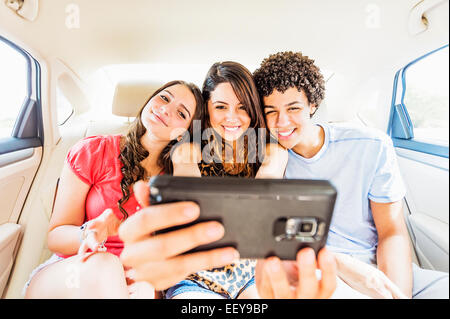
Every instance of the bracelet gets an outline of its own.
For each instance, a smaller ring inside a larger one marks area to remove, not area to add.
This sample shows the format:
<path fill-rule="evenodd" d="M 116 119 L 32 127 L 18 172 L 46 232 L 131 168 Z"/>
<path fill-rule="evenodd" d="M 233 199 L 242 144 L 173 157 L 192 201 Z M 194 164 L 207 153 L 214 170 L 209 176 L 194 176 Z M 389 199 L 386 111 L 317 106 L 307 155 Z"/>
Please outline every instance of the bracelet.
<path fill-rule="evenodd" d="M 85 222 L 84 224 L 80 226 L 80 232 L 79 237 L 80 243 L 82 243 L 86 237 L 85 235 L 88 222 Z M 99 249 L 97 250 L 102 251 L 107 251 L 107 247 L 106 249 L 105 244 L 107 240 L 106 238 L 101 244 L 100 242 Z M 94 231 L 93 231 L 91 232 L 96 232 Z"/>
<path fill-rule="evenodd" d="M 107 250 L 107 248 L 105 246 L 106 240 L 105 240 L 99 245 L 98 250 L 98 251 L 102 252 L 106 252 Z"/>
<path fill-rule="evenodd" d="M 85 238 L 84 234 L 85 236 L 85 231 L 87 227 L 88 223 L 89 222 L 86 222 L 82 225 L 81 225 L 79 229 L 80 229 L 79 238 L 81 244 L 84 240 Z"/>

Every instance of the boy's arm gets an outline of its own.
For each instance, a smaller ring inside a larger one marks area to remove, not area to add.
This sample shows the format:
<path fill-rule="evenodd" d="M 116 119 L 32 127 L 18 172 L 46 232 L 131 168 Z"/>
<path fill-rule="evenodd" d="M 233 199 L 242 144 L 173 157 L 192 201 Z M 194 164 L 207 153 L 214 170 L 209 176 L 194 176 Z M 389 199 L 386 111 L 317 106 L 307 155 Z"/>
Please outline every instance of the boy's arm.
<path fill-rule="evenodd" d="M 388 278 L 398 286 L 408 297 L 412 297 L 412 269 L 411 248 L 409 242 L 407 229 L 404 220 L 402 204 L 402 200 L 390 203 L 378 203 L 370 200 L 370 203 L 375 224 L 378 234 L 377 260 L 378 268 L 386 274 Z"/>

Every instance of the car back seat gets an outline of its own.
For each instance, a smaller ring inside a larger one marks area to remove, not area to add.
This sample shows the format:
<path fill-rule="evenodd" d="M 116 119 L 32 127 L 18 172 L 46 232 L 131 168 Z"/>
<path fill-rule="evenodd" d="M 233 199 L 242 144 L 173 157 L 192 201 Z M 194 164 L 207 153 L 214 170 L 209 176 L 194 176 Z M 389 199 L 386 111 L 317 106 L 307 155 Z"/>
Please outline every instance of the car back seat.
<path fill-rule="evenodd" d="M 122 81 L 116 84 L 116 85 L 111 107 L 112 114 L 106 118 L 92 118 L 89 123 L 86 131 L 85 136 L 119 134 L 125 134 L 131 122 L 136 116 L 153 92 L 163 85 L 163 83 L 136 81 Z"/>

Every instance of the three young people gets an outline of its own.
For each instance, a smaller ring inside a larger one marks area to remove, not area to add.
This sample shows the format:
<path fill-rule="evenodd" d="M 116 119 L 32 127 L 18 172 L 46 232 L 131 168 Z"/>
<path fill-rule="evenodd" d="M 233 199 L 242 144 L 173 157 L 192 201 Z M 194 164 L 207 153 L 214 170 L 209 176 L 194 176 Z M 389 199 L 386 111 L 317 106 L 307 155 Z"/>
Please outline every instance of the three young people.
<path fill-rule="evenodd" d="M 213 222 L 199 224 L 183 230 L 162 235 L 150 236 L 156 230 L 192 221 L 199 216 L 198 207 L 192 203 L 179 203 L 148 207 L 148 187 L 138 182 L 162 173 L 171 174 L 181 167 L 173 162 L 171 156 L 173 147 L 186 130 L 192 135 L 194 120 L 204 120 L 200 91 L 193 85 L 180 81 L 168 83 L 155 92 L 140 111 L 126 136 L 98 136 L 86 138 L 78 143 L 69 151 L 63 170 L 48 233 L 48 246 L 55 254 L 32 273 L 26 287 L 26 298 L 107 298 L 154 297 L 155 291 L 167 289 L 186 277 L 203 269 L 212 269 L 230 264 L 238 259 L 238 252 L 231 248 L 218 249 L 206 252 L 186 255 L 179 255 L 197 246 L 220 239 L 224 233 L 223 225 Z M 208 114 L 212 128 L 224 128 L 224 142 L 227 146 L 228 134 L 251 127 L 263 126 L 262 111 L 254 105 L 234 105 L 226 98 L 233 112 L 238 113 L 243 122 L 228 123 L 227 116 L 217 121 L 212 112 Z M 258 167 L 275 167 L 266 163 L 249 161 L 247 150 L 239 148 L 232 142 L 233 155 L 244 151 L 245 164 L 234 160 L 219 167 L 203 162 L 197 167 L 204 175 L 223 174 L 252 177 L 256 176 Z M 248 260 L 238 266 L 246 267 L 246 283 L 242 287 L 234 286 L 235 290 L 253 286 L 251 281 L 254 269 Z M 214 83 L 211 94 L 229 89 L 232 81 Z M 333 279 L 330 284 L 316 290 L 323 295 L 330 295 L 333 290 Z M 329 258 L 323 264 L 328 266 L 329 272 L 335 273 L 334 261 Z M 239 65 L 237 69 L 245 71 L 249 83 L 253 81 L 248 70 Z M 246 297 L 257 297 L 254 286 L 253 292 Z M 247 97 L 247 88 L 244 84 L 241 88 Z M 219 133 L 211 135 L 213 139 L 223 136 Z M 259 97 L 253 85 L 253 97 Z M 247 124 L 247 111 L 252 116 Z M 232 290 L 225 290 L 229 297 Z M 298 257 L 307 260 L 311 256 Z M 320 281 L 314 276 L 313 281 Z"/>
<path fill-rule="evenodd" d="M 82 141 L 70 151 L 62 177 L 49 232 L 49 248 L 64 255 L 82 253 L 84 262 L 75 257 L 53 260 L 51 264 L 38 272 L 27 291 L 27 297 L 43 297 L 42 283 L 50 284 L 43 296 L 58 297 L 126 297 L 136 292 L 151 297 L 153 289 L 166 291 L 168 297 L 221 297 L 230 298 L 329 297 L 335 289 L 336 273 L 334 257 L 325 248 L 317 258 L 307 250 L 299 252 L 296 267 L 304 271 L 288 273 L 277 258 L 258 262 L 254 286 L 255 261 L 237 261 L 238 253 L 231 248 L 180 256 L 179 254 L 199 245 L 222 238 L 224 230 L 220 224 L 205 223 L 164 235 L 148 236 L 156 230 L 188 222 L 199 216 L 198 207 L 192 203 L 167 204 L 156 207 L 147 206 L 148 187 L 138 180 L 162 173 L 197 176 L 214 175 L 222 176 L 308 178 L 330 179 L 338 190 L 338 198 L 327 245 L 338 254 L 347 254 L 374 264 L 407 296 L 411 296 L 413 287 L 410 250 L 401 211 L 401 202 L 404 192 L 390 138 L 376 131 L 337 127 L 326 123 L 315 124 L 310 120 L 324 97 L 324 80 L 314 61 L 298 53 L 284 52 L 270 56 L 253 75 L 244 67 L 234 62 L 216 63 L 210 70 L 203 86 L 204 107 L 200 106 L 199 90 L 184 83 L 167 85 L 156 92 L 141 111 L 127 137 L 96 137 Z M 209 154 L 203 154 L 204 145 L 185 143 L 176 149 L 173 128 L 180 129 L 180 136 L 186 129 L 193 135 L 193 120 L 201 120 L 203 130 L 213 128 L 208 140 Z M 103 277 L 97 277 L 99 268 L 107 264 L 106 279 L 114 275 L 121 280 L 106 280 L 92 289 L 67 289 L 64 272 L 72 259 L 83 275 L 78 287 L 88 287 Z M 266 143 L 264 158 L 259 158 L 251 148 L 249 130 L 266 127 L 282 147 Z M 69 201 L 67 193 L 79 192 L 81 201 L 66 212 Z M 95 252 L 105 239 L 108 253 L 84 254 L 88 248 Z M 438 273 L 435 281 L 448 288 L 448 276 Z M 105 189 L 116 189 L 114 198 L 104 198 Z M 195 161 L 182 162 L 186 151 L 194 155 Z M 113 150 L 111 158 L 101 161 L 97 156 L 107 155 L 106 149 Z M 315 276 L 316 266 L 322 270 L 321 280 Z M 99 167 L 86 167 L 86 163 L 104 163 Z M 216 160 L 205 162 L 206 156 Z M 79 226 L 85 222 L 85 228 L 80 231 Z M 296 282 L 296 289 L 292 289 L 292 282 Z M 86 215 L 81 207 L 86 204 Z M 129 189 L 135 183 L 134 192 Z M 146 282 L 152 285 L 136 284 Z"/>

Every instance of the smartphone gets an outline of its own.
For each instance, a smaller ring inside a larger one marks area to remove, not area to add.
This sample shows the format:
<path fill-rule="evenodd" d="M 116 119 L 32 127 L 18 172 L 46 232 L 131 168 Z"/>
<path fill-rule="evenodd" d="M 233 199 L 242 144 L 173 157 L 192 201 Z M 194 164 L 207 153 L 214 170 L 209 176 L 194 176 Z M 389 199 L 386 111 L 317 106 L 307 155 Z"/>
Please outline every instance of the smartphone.
<path fill-rule="evenodd" d="M 225 229 L 225 235 L 221 240 L 195 248 L 188 253 L 224 247 L 235 247 L 240 253 L 241 258 L 265 258 L 271 256 L 277 256 L 281 259 L 288 260 L 295 260 L 297 252 L 304 247 L 312 247 L 316 253 L 325 245 L 334 208 L 337 192 L 333 185 L 326 180 L 266 179 L 251 179 L 232 177 L 177 177 L 166 175 L 161 175 L 150 178 L 150 204 L 154 205 L 184 201 L 194 201 L 200 206 L 200 217 L 192 223 L 166 229 L 156 233 L 164 233 L 206 221 L 217 221 L 223 224 Z"/>

